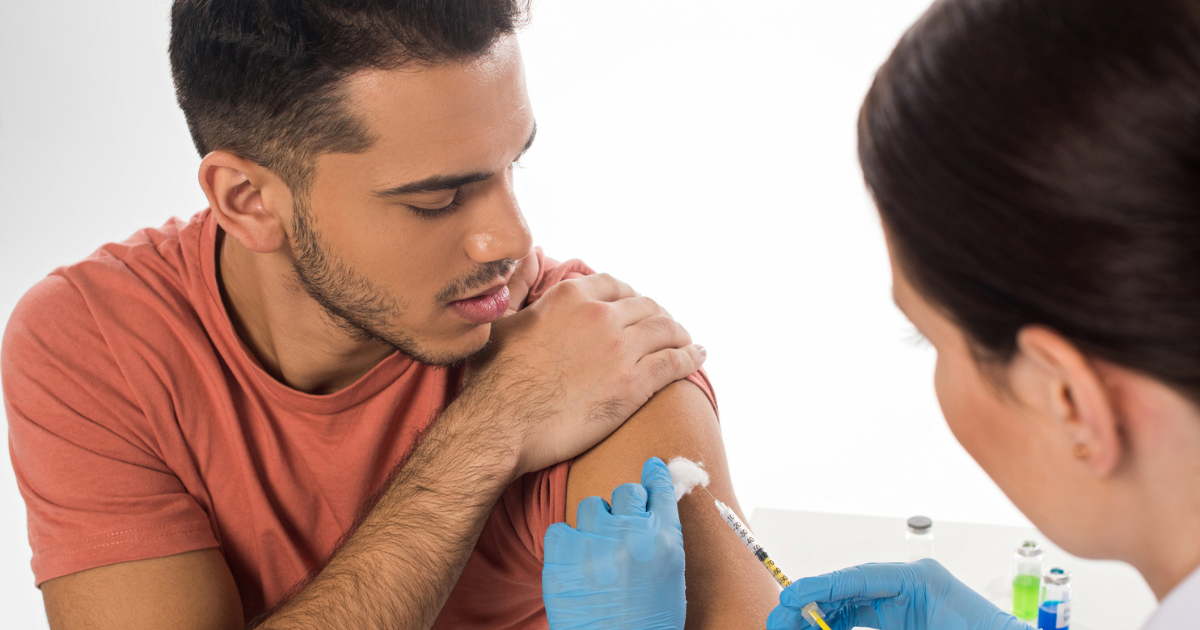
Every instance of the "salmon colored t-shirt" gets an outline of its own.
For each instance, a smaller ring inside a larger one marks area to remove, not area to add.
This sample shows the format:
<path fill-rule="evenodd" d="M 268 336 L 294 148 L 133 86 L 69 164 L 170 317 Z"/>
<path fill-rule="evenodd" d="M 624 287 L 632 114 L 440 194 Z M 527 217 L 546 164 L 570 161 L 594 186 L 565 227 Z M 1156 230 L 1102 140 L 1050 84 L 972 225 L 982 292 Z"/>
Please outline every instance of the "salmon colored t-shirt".
<path fill-rule="evenodd" d="M 104 565 L 219 547 L 235 578 L 247 620 L 273 605 L 329 555 L 362 506 L 420 434 L 458 392 L 462 370 L 431 368 L 395 352 L 350 386 L 330 395 L 312 395 L 286 387 L 265 372 L 235 334 L 220 298 L 215 262 L 217 223 L 208 210 L 187 221 L 173 220 L 162 228 L 144 230 L 123 243 L 107 245 L 82 262 L 55 271 L 26 294 L 8 322 L 0 360 L 13 466 L 25 501 L 36 582 Z M 517 479 L 496 505 L 435 628 L 546 628 L 541 590 L 542 544 L 546 527 L 564 519 L 568 462 Z M 559 264 L 536 252 L 542 267 L 528 300 L 533 302 L 559 281 L 593 272 L 578 260 Z M 690 377 L 716 404 L 706 378 L 699 372 Z"/>

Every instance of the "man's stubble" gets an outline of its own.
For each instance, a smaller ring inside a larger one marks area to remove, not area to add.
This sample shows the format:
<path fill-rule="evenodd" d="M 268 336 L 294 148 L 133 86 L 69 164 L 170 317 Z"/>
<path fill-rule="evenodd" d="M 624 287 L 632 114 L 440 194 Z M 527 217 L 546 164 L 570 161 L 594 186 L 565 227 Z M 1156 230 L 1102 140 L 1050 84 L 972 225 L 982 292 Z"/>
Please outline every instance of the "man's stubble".
<path fill-rule="evenodd" d="M 429 351 L 411 332 L 401 329 L 397 324 L 410 305 L 407 301 L 394 295 L 357 271 L 324 245 L 318 231 L 314 228 L 311 216 L 305 201 L 298 198 L 292 224 L 294 237 L 292 264 L 296 279 L 303 290 L 320 305 L 332 324 L 357 341 L 379 340 L 393 347 L 403 354 L 420 363 L 433 366 L 455 366 L 470 360 L 486 350 L 486 345 L 464 353 Z M 502 260 L 486 263 L 468 276 L 454 281 L 438 292 L 434 299 L 438 303 L 463 294 L 475 288 L 484 286 L 509 272 L 516 261 Z"/>

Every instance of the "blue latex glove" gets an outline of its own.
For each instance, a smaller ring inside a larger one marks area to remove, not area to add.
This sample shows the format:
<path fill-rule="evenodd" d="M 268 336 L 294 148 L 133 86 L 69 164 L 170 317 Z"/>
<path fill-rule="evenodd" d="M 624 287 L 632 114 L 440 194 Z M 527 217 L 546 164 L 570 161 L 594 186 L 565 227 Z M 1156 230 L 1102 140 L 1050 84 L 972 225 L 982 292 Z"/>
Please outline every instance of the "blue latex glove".
<path fill-rule="evenodd" d="M 1030 630 L 1027 624 L 1004 612 L 951 575 L 941 564 L 930 558 L 910 563 L 866 564 L 815 577 L 799 579 L 781 593 L 779 606 L 769 615 L 767 630 L 807 629 L 814 627 L 801 617 L 801 608 L 812 602 L 817 602 L 831 630 L 848 630 L 856 626 L 889 630 Z"/>
<path fill-rule="evenodd" d="M 644 464 L 640 484 L 623 484 L 613 491 L 611 506 L 599 497 L 589 497 L 581 501 L 577 513 L 577 529 L 561 523 L 550 525 L 545 536 L 543 578 L 543 596 L 550 628 L 554 630 L 683 630 L 686 604 L 685 593 L 683 537 L 670 475 L 663 461 L 654 456 Z"/>

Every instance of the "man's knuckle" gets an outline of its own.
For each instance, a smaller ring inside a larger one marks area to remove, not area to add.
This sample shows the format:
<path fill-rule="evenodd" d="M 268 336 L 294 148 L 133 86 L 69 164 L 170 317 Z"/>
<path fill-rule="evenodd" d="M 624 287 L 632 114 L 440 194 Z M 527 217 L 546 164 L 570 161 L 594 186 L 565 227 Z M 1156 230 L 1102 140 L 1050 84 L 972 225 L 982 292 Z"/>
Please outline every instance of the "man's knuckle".
<path fill-rule="evenodd" d="M 677 371 L 679 364 L 679 360 L 673 352 L 665 352 L 651 361 L 649 366 L 652 379 L 656 382 L 661 382 L 671 377 Z"/>
<path fill-rule="evenodd" d="M 617 334 L 611 336 L 608 342 L 609 346 L 609 350 L 613 356 L 624 357 L 632 353 L 633 347 L 633 343 L 627 334 Z"/>
<path fill-rule="evenodd" d="M 655 334 L 667 332 L 671 330 L 671 324 L 670 320 L 659 315 L 654 315 L 642 321 L 642 326 L 645 331 L 650 334 Z"/>
<path fill-rule="evenodd" d="M 665 360 L 667 375 L 674 375 L 684 368 L 682 353 L 677 351 L 668 351 L 665 355 Z"/>
<path fill-rule="evenodd" d="M 553 289 L 561 296 L 571 298 L 579 296 L 582 292 L 582 288 L 578 282 L 571 280 L 566 280 L 556 285 Z"/>
<path fill-rule="evenodd" d="M 593 301 L 588 301 L 581 306 L 581 315 L 587 322 L 601 326 L 608 327 L 612 324 L 615 317 L 613 310 L 609 304 L 603 302 Z"/>
<path fill-rule="evenodd" d="M 618 388 L 623 392 L 627 393 L 639 390 L 643 377 L 641 371 L 634 365 L 622 370 L 618 378 Z"/>

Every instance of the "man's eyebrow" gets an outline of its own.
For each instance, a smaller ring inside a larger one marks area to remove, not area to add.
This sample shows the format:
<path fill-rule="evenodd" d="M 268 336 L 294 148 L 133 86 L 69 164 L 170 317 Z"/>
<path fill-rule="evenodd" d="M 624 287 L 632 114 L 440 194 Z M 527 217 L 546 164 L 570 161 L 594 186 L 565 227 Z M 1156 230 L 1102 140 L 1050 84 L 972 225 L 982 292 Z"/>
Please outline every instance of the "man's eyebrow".
<path fill-rule="evenodd" d="M 459 175 L 437 175 L 384 190 L 372 192 L 375 197 L 389 197 L 420 193 L 443 191 L 456 189 L 466 185 L 489 179 L 493 175 L 490 173 L 471 173 Z"/>
<path fill-rule="evenodd" d="M 388 189 L 372 192 L 374 196 L 385 198 L 412 194 L 453 190 L 474 183 L 486 180 L 492 177 L 492 173 L 477 172 L 457 175 L 436 175 Z M 518 155 L 517 159 L 524 155 L 532 145 L 536 135 L 537 127 L 535 121 L 533 130 L 524 146 Z"/>

